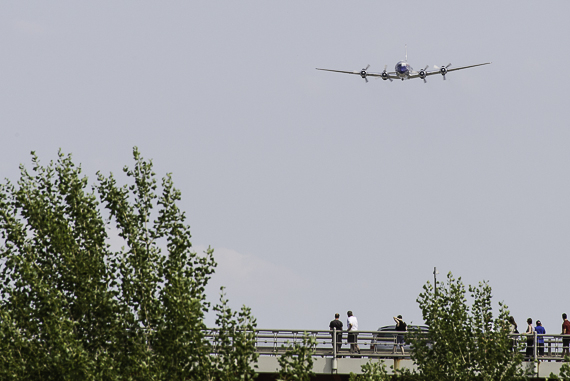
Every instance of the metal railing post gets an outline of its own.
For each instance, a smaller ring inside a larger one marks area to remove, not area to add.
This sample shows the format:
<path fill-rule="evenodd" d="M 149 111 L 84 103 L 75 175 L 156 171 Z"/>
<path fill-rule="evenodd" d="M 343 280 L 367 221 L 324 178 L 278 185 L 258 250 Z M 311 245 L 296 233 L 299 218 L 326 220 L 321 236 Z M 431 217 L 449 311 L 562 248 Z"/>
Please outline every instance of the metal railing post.
<path fill-rule="evenodd" d="M 273 331 L 273 341 L 274 351 L 277 352 L 278 350 L 277 343 L 278 341 L 277 336 L 279 332 L 280 331 Z"/>
<path fill-rule="evenodd" d="M 336 358 L 337 354 L 337 341 L 336 328 L 333 328 L 333 339 L 332 337 L 333 345 L 333 358 Z"/>
<path fill-rule="evenodd" d="M 534 329 L 533 331 L 533 338 L 534 336 L 533 345 L 533 359 L 536 360 L 537 360 L 537 349 L 538 345 L 537 338 L 537 333 Z"/>
<path fill-rule="evenodd" d="M 336 372 L 338 368 L 337 351 L 337 329 L 333 327 L 333 341 L 332 339 L 333 345 L 333 357 L 332 361 L 331 372 L 334 373 Z"/>
<path fill-rule="evenodd" d="M 538 368 L 537 353 L 538 341 L 537 343 L 538 336 L 537 338 L 537 333 L 534 329 L 533 331 L 534 343 L 533 351 L 534 369 L 535 376 L 538 376 Z"/>

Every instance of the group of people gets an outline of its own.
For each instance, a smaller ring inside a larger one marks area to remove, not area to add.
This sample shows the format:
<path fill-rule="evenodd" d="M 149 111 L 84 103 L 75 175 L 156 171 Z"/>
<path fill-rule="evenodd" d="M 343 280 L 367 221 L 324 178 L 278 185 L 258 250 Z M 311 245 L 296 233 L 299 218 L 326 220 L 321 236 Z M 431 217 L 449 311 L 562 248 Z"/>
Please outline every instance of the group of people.
<path fill-rule="evenodd" d="M 360 355 L 360 349 L 357 343 L 358 319 L 354 316 L 352 311 L 347 311 L 347 341 L 350 345 L 350 354 L 356 353 Z M 525 334 L 529 335 L 527 338 L 526 357 L 533 357 L 534 345 L 534 333 L 541 335 L 546 334 L 546 330 L 542 325 L 541 321 L 537 320 L 534 327 L 532 318 L 527 318 L 527 327 Z M 340 313 L 335 313 L 335 319 L 330 322 L 329 326 L 333 339 L 336 331 L 336 339 L 333 340 L 333 347 L 336 343 L 336 353 L 340 351 L 342 346 L 343 324 L 340 320 Z M 393 318 L 396 324 L 395 330 L 403 334 L 397 334 L 396 341 L 392 353 L 396 352 L 398 348 L 401 349 L 401 353 L 404 354 L 404 336 L 403 332 L 407 331 L 407 325 L 403 320 L 401 314 Z M 562 316 L 563 321 L 561 334 L 569 336 L 563 338 L 563 349 L 562 356 L 570 355 L 570 323 L 565 312 Z M 537 336 L 537 351 L 539 356 L 544 356 L 544 336 Z M 509 316 L 509 321 L 511 334 L 519 334 L 517 324 L 513 316 Z M 513 340 L 513 350 L 516 350 L 516 340 Z"/>
<path fill-rule="evenodd" d="M 525 332 L 530 337 L 527 337 L 526 356 L 530 358 L 533 357 L 534 345 L 534 335 L 535 331 L 539 335 L 546 334 L 546 330 L 538 319 L 535 326 L 532 325 L 533 321 L 532 318 L 527 318 L 527 328 Z M 570 322 L 567 317 L 567 313 L 563 313 L 562 316 L 563 321 L 561 334 L 565 335 L 569 335 L 568 337 L 563 337 L 563 349 L 562 356 L 570 355 L 569 348 L 570 346 Z M 537 352 L 539 356 L 544 356 L 544 337 L 542 336 L 537 336 Z M 511 335 L 519 333 L 514 317 L 510 315 L 509 319 Z M 515 350 L 515 340 L 513 340 L 513 350 Z"/>
<path fill-rule="evenodd" d="M 360 354 L 360 349 L 357 343 L 358 319 L 354 316 L 352 311 L 347 311 L 347 341 L 350 345 L 350 353 L 356 353 Z M 329 326 L 333 339 L 336 331 L 336 339 L 332 341 L 334 346 L 336 340 L 336 352 L 338 353 L 342 346 L 342 340 L 343 324 L 340 320 L 340 313 L 335 313 L 335 319 L 330 322 Z M 395 331 L 403 332 L 407 331 L 407 325 L 403 320 L 401 315 L 393 318 L 396 323 Z M 396 342 L 394 346 L 393 353 L 395 353 L 398 347 L 401 348 L 401 353 L 404 354 L 404 334 L 397 334 Z"/>

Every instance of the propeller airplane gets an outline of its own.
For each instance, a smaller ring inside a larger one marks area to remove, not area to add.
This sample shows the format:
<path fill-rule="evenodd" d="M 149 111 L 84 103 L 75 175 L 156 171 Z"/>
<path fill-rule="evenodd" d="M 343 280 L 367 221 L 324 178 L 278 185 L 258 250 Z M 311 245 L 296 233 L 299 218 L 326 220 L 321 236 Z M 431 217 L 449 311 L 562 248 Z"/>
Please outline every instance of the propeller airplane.
<path fill-rule="evenodd" d="M 368 65 L 359 71 L 346 71 L 329 69 L 315 68 L 319 70 L 342 73 L 360 75 L 368 83 L 368 77 L 374 77 L 381 78 L 384 80 L 388 80 L 392 82 L 395 79 L 407 80 L 408 79 L 421 78 L 426 83 L 426 77 L 437 74 L 441 74 L 444 81 L 446 78 L 446 74 L 450 72 L 489 64 L 492 62 L 451 68 L 451 63 L 444 66 L 434 66 L 434 70 L 428 71 L 429 65 L 426 65 L 425 68 L 415 71 L 413 69 L 407 61 L 407 50 L 405 60 L 400 61 L 396 64 L 394 72 L 387 72 L 387 64 L 382 72 L 368 72 L 370 65 Z"/>

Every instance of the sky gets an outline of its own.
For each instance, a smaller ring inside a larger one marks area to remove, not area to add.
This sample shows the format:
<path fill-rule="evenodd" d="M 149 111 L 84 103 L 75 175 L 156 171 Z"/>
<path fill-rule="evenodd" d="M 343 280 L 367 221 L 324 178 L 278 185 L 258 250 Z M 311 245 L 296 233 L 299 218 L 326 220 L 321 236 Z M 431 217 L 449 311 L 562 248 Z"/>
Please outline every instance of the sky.
<path fill-rule="evenodd" d="M 354 311 L 361 330 L 373 330 L 390 323 L 400 313 L 408 323 L 423 323 L 416 299 L 437 266 L 440 281 L 450 272 L 470 285 L 487 279 L 493 289 L 493 300 L 506 302 L 520 327 L 528 317 L 541 320 L 548 333 L 560 333 L 562 311 L 570 313 L 567 294 L 570 241 L 569 117 L 570 79 L 565 66 L 570 65 L 570 4 L 567 0 L 500 2 L 483 0 L 475 2 L 282 1 L 49 1 L 24 1 L 0 3 L 0 177 L 16 181 L 21 163 L 31 168 L 30 151 L 36 151 L 44 164 L 56 158 L 58 150 L 69 153 L 93 182 L 97 171 L 120 173 L 124 165 L 131 165 L 134 145 L 152 162 L 159 177 L 172 172 L 198 253 L 213 246 L 218 266 L 208 288 L 208 298 L 214 303 L 223 284 L 232 307 L 250 306 L 260 328 L 327 329 L 336 312 Z M 461 66 L 489 62 L 493 64 L 426 79 L 392 82 L 314 70 L 320 68 L 355 70 L 371 65 L 369 71 L 391 70 L 405 55 L 407 45 L 408 61 L 417 70 L 429 64 Z M 212 327 L 215 319 L 210 313 L 205 321 Z"/>

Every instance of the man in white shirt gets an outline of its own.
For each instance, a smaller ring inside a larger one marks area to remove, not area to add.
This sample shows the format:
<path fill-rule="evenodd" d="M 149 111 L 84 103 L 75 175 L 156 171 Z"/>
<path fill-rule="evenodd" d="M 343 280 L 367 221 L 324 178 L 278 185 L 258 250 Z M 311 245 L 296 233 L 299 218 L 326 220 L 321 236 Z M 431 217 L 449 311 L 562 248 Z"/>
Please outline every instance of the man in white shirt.
<path fill-rule="evenodd" d="M 357 318 L 353 315 L 352 311 L 348 311 L 347 314 L 348 317 L 347 322 L 348 339 L 348 343 L 350 343 L 350 353 L 356 353 L 360 354 L 360 350 L 357 341 L 357 335 L 356 331 L 358 330 L 358 323 Z"/>

